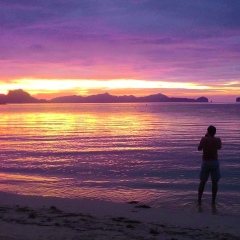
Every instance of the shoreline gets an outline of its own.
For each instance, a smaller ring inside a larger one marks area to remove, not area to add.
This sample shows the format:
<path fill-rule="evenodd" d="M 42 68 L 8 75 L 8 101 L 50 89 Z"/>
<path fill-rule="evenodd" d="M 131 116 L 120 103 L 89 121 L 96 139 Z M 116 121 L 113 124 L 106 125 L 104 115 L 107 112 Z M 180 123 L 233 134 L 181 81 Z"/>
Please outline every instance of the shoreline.
<path fill-rule="evenodd" d="M 239 222 L 240 218 L 235 216 L 228 216 L 214 215 L 198 212 L 192 213 L 184 211 L 180 208 L 179 211 L 162 208 L 152 208 L 137 202 L 127 203 L 115 203 L 106 201 L 86 199 L 70 199 L 53 197 L 27 196 L 13 194 L 4 192 L 0 192 L 0 239 L 12 240 L 21 239 L 123 239 L 206 239 L 239 239 L 240 235 Z"/>

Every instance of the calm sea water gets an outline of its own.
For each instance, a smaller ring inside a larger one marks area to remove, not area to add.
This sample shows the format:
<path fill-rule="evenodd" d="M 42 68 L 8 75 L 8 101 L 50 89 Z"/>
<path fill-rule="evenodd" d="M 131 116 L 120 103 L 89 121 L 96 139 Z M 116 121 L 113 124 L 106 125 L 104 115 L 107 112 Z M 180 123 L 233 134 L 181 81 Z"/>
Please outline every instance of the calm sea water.
<path fill-rule="evenodd" d="M 196 150 L 201 137 L 205 135 L 207 126 L 212 124 L 217 127 L 217 136 L 222 137 L 223 149 L 219 152 L 222 178 L 219 185 L 219 189 L 217 209 L 220 214 L 240 215 L 240 104 L 220 104 L 172 103 L 142 103 L 140 104 L 60 104 L 0 105 L 0 191 L 32 195 L 55 196 L 71 198 L 80 198 L 84 197 L 122 202 L 136 200 L 154 206 L 162 206 L 172 208 L 196 209 L 197 191 L 201 161 L 201 153 Z M 211 200 L 211 185 L 209 181 L 203 197 L 203 209 L 209 212 Z"/>

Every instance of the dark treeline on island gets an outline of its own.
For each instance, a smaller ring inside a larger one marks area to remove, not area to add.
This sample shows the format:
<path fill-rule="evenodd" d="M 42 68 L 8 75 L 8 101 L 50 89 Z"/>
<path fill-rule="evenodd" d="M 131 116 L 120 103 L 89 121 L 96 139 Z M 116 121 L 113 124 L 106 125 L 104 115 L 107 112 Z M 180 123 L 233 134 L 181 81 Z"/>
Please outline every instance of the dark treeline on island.
<path fill-rule="evenodd" d="M 59 97 L 51 99 L 52 100 L 38 99 L 33 97 L 28 93 L 21 89 L 13 90 L 9 91 L 7 95 L 3 94 L 0 94 L 0 104 L 13 103 L 126 103 L 149 102 L 208 102 L 208 99 L 205 97 L 201 97 L 196 99 L 184 98 L 180 98 L 168 97 L 160 93 L 142 97 L 136 97 L 132 95 L 117 96 L 111 95 L 108 93 L 94 95 L 86 96 L 78 96 L 76 95 Z"/>
<path fill-rule="evenodd" d="M 236 97 L 236 102 L 240 102 L 240 97 L 238 97 L 237 99 Z"/>

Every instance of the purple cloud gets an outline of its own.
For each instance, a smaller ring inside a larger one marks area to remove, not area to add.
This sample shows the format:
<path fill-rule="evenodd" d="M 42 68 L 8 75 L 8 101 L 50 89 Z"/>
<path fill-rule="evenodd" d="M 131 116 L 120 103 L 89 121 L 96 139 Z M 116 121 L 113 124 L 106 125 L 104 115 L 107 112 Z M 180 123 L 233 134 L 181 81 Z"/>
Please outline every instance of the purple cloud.
<path fill-rule="evenodd" d="M 166 1 L 152 0 L 121 0 L 71 0 L 67 1 L 61 0 L 38 0 L 34 1 L 28 0 L 1 0 L 0 5 L 0 26 L 1 30 L 0 43 L 0 61 L 5 62 L 0 70 L 4 76 L 12 76 L 13 72 L 5 69 L 16 68 L 17 61 L 17 70 L 14 74 L 26 75 L 30 73 L 37 76 L 42 74 L 42 67 L 45 63 L 46 74 L 59 77 L 59 65 L 63 70 L 65 78 L 68 74 L 72 77 L 71 66 L 76 66 L 74 77 L 91 77 L 92 71 L 94 76 L 99 76 L 108 78 L 112 76 L 111 69 L 119 72 L 113 75 L 120 78 L 126 76 L 125 72 L 131 72 L 131 77 L 142 78 L 149 80 L 197 81 L 202 83 L 225 82 L 231 79 L 239 80 L 240 72 L 240 14 L 240 5 L 238 0 L 211 0 L 193 1 L 171 0 Z M 35 64 L 35 68 L 27 70 L 27 64 Z"/>

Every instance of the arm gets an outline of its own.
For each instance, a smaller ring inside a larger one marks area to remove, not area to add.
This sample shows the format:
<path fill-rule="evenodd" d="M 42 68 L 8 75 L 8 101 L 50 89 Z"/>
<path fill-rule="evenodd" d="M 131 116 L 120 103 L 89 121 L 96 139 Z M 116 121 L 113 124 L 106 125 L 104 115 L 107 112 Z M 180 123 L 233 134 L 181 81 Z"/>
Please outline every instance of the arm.
<path fill-rule="evenodd" d="M 203 139 L 201 139 L 200 144 L 198 146 L 198 151 L 204 150 L 203 149 Z"/>

